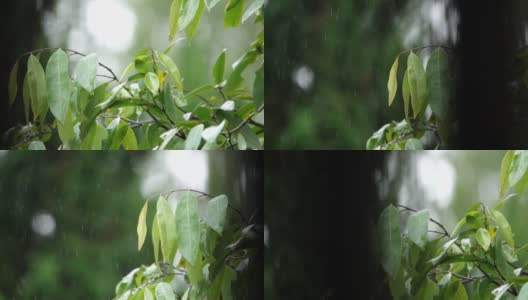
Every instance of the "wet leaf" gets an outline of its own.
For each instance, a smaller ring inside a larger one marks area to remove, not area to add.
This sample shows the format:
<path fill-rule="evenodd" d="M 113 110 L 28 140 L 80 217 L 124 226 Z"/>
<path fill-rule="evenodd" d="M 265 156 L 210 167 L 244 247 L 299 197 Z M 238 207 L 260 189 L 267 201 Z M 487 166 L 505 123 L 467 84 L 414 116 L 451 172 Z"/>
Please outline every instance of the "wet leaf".
<path fill-rule="evenodd" d="M 176 35 L 179 29 L 179 20 L 181 12 L 182 0 L 173 0 L 170 10 L 169 25 L 170 30 L 169 37 L 169 41 L 172 41 Z"/>
<path fill-rule="evenodd" d="M 34 120 L 40 119 L 44 120 L 46 114 L 48 109 L 48 96 L 46 80 L 45 73 L 39 61 L 35 56 L 31 55 L 28 60 L 28 87 L 31 99 L 31 105 L 33 112 Z"/>
<path fill-rule="evenodd" d="M 178 244 L 180 245 L 179 249 L 182 255 L 190 264 L 194 265 L 198 256 L 199 243 L 200 239 L 198 212 L 198 205 L 196 196 L 189 192 L 183 194 L 178 203 L 176 211 L 176 225 Z"/>
<path fill-rule="evenodd" d="M 94 53 L 82 58 L 78 63 L 75 72 L 75 77 L 78 84 L 92 95 L 95 89 L 95 84 L 97 65 L 97 55 Z"/>
<path fill-rule="evenodd" d="M 391 106 L 394 100 L 397 90 L 397 73 L 398 69 L 399 55 L 394 62 L 390 70 L 389 74 L 389 78 L 387 86 L 388 88 L 388 100 L 389 106 Z"/>
<path fill-rule="evenodd" d="M 148 206 L 148 201 L 145 201 L 145 203 L 140 213 L 138 223 L 137 229 L 138 239 L 138 251 L 141 250 L 145 240 L 147 231 L 146 218 Z"/>
<path fill-rule="evenodd" d="M 398 209 L 392 205 L 388 205 L 382 212 L 378 221 L 378 227 L 380 246 L 380 250 L 382 248 L 381 263 L 386 272 L 392 277 L 396 275 L 400 267 L 402 247 L 400 232 L 400 214 Z"/>
<path fill-rule="evenodd" d="M 228 205 L 228 199 L 226 195 L 221 195 L 214 198 L 209 201 L 206 208 L 206 216 L 205 220 L 208 225 L 219 234 L 221 235 L 223 231 L 224 225 L 226 221 L 226 213 Z"/>
<path fill-rule="evenodd" d="M 18 76 L 18 72 L 19 64 L 18 60 L 17 60 L 12 69 L 10 73 L 9 80 L 8 90 L 9 96 L 9 108 L 11 108 L 14 102 L 17 95 L 18 89 L 18 82 L 17 84 Z"/>
<path fill-rule="evenodd" d="M 421 210 L 421 211 L 414 213 L 409 217 L 408 224 L 408 238 L 423 250 L 427 242 L 427 236 L 429 217 L 429 212 L 426 210 Z"/>
<path fill-rule="evenodd" d="M 204 125 L 202 124 L 196 125 L 198 126 L 193 127 L 189 133 L 185 142 L 185 150 L 197 150 L 200 144 L 201 140 L 201 135 L 204 129 Z"/>
<path fill-rule="evenodd" d="M 46 69 L 47 86 L 49 99 L 49 106 L 51 112 L 59 122 L 64 123 L 69 105 L 71 92 L 71 82 L 69 74 L 69 56 L 61 49 L 57 49 L 49 59 Z"/>
<path fill-rule="evenodd" d="M 214 82 L 217 84 L 222 83 L 225 69 L 226 51 L 226 49 L 224 49 L 217 59 L 214 65 L 213 70 L 213 74 Z"/>
<path fill-rule="evenodd" d="M 424 69 L 421 61 L 419 57 L 411 51 L 408 58 L 408 80 L 409 88 L 411 96 L 411 102 L 414 114 L 414 118 L 415 117 L 419 116 L 425 109 L 427 105 L 427 93 L 426 78 Z"/>
<path fill-rule="evenodd" d="M 155 291 L 156 299 L 159 300 L 176 300 L 175 295 L 170 284 L 165 282 L 162 282 L 156 285 Z"/>
<path fill-rule="evenodd" d="M 217 126 L 213 126 L 209 127 L 202 132 L 202 136 L 204 140 L 208 143 L 215 143 L 217 138 L 223 129 L 225 125 L 225 120 L 224 120 Z"/>
<path fill-rule="evenodd" d="M 477 231 L 476 235 L 476 239 L 480 246 L 486 251 L 488 250 L 491 242 L 491 239 L 488 230 L 487 230 L 483 228 L 479 228 Z"/>
<path fill-rule="evenodd" d="M 235 27 L 241 24 L 242 17 L 244 4 L 245 0 L 229 0 L 229 1 L 226 6 L 224 17 L 224 26 L 227 27 Z"/>
<path fill-rule="evenodd" d="M 500 196 L 502 197 L 505 193 L 509 186 L 509 182 L 510 168 L 514 155 L 514 151 L 512 150 L 508 150 L 504 156 L 502 160 L 501 166 L 500 177 L 501 186 L 500 187 Z"/>
<path fill-rule="evenodd" d="M 171 262 L 176 252 L 177 239 L 176 238 L 176 225 L 173 212 L 168 202 L 167 198 L 160 196 L 157 202 L 157 210 L 156 214 L 157 218 L 159 232 L 159 236 L 161 244 L 161 250 L 163 257 L 164 261 Z"/>

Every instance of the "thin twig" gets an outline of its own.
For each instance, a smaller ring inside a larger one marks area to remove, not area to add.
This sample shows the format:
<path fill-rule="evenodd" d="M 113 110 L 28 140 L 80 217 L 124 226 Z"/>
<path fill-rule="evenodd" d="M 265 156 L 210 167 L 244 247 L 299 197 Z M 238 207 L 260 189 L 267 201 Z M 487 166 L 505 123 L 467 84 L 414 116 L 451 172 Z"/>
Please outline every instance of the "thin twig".
<path fill-rule="evenodd" d="M 437 221 L 432 218 L 430 218 L 430 221 L 434 223 L 440 227 L 444 232 L 446 236 L 451 237 L 450 235 L 443 225 Z M 405 210 L 414 211 L 412 212 L 417 212 L 419 211 L 410 208 L 403 205 L 398 204 L 394 204 L 394 206 L 402 208 Z"/>
<path fill-rule="evenodd" d="M 264 110 L 264 104 L 261 108 L 249 115 L 249 116 L 246 120 L 242 122 L 229 132 L 230 134 L 234 133 L 250 122 L 251 122 L 251 118 L 255 116 L 255 115 L 259 113 L 263 110 Z M 263 127 L 265 126 L 260 126 Z"/>
<path fill-rule="evenodd" d="M 172 194 L 176 192 L 183 192 L 188 191 L 200 194 L 201 196 L 205 196 L 209 198 L 213 198 L 215 197 L 211 195 L 197 190 L 189 189 L 178 189 L 174 190 L 168 191 L 166 197 L 168 197 Z M 243 216 L 242 212 L 228 203 L 228 207 L 229 207 L 239 215 L 240 217 L 244 222 L 244 223 L 249 224 L 249 221 Z"/>

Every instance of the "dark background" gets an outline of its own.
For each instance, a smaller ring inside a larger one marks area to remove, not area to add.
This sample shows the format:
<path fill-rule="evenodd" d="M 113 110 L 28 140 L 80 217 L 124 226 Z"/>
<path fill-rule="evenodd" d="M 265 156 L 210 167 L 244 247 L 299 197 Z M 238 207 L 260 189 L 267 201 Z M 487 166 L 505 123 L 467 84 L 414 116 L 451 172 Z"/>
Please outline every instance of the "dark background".
<path fill-rule="evenodd" d="M 269 231 L 269 239 L 266 248 L 265 271 L 265 299 L 382 299 L 388 295 L 383 282 L 384 275 L 380 268 L 374 249 L 373 231 L 381 205 L 378 194 L 376 179 L 385 160 L 385 152 L 363 152 L 345 153 L 282 151 L 284 152 L 269 152 L 265 158 L 265 224 Z"/>

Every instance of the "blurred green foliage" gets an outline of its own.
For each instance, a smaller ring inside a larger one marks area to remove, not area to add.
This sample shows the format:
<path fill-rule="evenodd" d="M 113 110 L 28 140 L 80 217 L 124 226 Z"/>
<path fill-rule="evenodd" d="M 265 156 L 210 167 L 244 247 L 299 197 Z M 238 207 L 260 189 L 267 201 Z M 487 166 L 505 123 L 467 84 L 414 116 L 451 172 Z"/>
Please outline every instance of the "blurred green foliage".
<path fill-rule="evenodd" d="M 291 0 L 287 1 L 270 1 L 265 12 L 268 21 L 266 26 L 267 36 L 266 48 L 268 59 L 265 67 L 266 89 L 266 102 L 272 105 L 273 114 L 269 116 L 272 135 L 268 137 L 269 148 L 322 148 L 327 149 L 364 148 L 366 140 L 375 129 L 387 119 L 393 119 L 403 114 L 403 106 L 396 105 L 387 111 L 387 75 L 395 56 L 402 48 L 395 18 L 405 6 L 406 1 L 350 1 L 344 0 L 322 1 L 308 1 Z M 292 78 L 294 72 L 304 64 L 311 69 L 314 75 L 313 86 L 305 91 L 297 87 Z"/>
<path fill-rule="evenodd" d="M 113 294 L 115 284 L 127 270 L 152 256 L 150 248 L 142 253 L 137 253 L 134 230 L 137 220 L 137 213 L 143 203 L 139 191 L 138 176 L 132 169 L 133 162 L 142 158 L 143 154 L 131 154 L 85 153 L 81 156 L 72 154 L 33 154 L 18 152 L 5 152 L 0 155 L 0 210 L 2 214 L 2 225 L 0 231 L 0 295 L 8 299 L 104 299 Z M 52 214 L 56 224 L 55 232 L 50 237 L 39 235 L 32 230 L 32 219 L 39 211 Z"/>

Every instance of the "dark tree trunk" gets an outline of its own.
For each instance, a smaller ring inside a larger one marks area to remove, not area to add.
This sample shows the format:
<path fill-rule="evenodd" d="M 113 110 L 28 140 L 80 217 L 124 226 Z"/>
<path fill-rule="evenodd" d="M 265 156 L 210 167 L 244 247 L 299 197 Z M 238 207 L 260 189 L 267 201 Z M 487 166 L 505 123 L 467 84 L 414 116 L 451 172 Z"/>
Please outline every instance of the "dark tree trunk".
<path fill-rule="evenodd" d="M 384 299 L 387 295 L 387 289 L 381 284 L 383 277 L 372 242 L 374 228 L 381 206 L 377 184 L 378 177 L 385 161 L 385 153 L 352 152 L 270 152 L 265 157 L 266 170 L 265 179 L 266 197 L 265 217 L 266 225 L 269 230 L 269 240 L 266 251 L 266 299 Z"/>
<path fill-rule="evenodd" d="M 507 1 L 481 1 L 476 4 L 472 2 L 460 0 L 456 2 L 460 17 L 460 24 L 458 30 L 459 41 L 457 47 L 457 56 L 460 63 L 458 73 L 457 86 L 455 94 L 457 108 L 456 117 L 459 123 L 459 128 L 454 133 L 450 148 L 463 149 L 509 149 L 528 145 L 525 134 L 528 127 L 526 112 L 526 90 L 521 83 L 512 78 L 512 72 L 515 51 L 524 44 L 526 10 L 522 10 L 521 0 Z M 523 107 L 525 112 L 514 113 Z"/>

